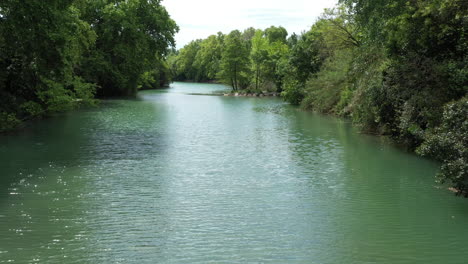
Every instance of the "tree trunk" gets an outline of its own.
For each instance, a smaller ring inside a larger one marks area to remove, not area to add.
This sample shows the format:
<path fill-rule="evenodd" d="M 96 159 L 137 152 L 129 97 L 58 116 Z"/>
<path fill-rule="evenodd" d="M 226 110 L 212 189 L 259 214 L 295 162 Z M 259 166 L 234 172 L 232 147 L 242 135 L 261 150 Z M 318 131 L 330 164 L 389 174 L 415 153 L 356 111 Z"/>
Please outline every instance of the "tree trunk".
<path fill-rule="evenodd" d="M 231 81 L 232 90 L 235 91 L 234 81 L 232 77 L 231 78 L 230 77 Z"/>
<path fill-rule="evenodd" d="M 237 92 L 238 88 L 237 73 L 237 62 L 234 66 L 234 79 L 235 89 Z"/>
<path fill-rule="evenodd" d="M 256 74 L 256 90 L 258 90 L 259 75 L 259 68 L 257 65 Z"/>

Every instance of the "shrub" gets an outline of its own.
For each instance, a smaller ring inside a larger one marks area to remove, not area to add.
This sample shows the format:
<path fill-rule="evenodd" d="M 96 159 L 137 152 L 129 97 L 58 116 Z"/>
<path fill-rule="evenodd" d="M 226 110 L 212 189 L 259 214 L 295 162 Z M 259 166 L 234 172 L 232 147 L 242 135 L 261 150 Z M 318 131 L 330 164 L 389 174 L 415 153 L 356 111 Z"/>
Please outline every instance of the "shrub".
<path fill-rule="evenodd" d="M 15 114 L 11 113 L 4 112 L 0 112 L 0 132 L 3 132 L 14 129 L 17 126 L 21 123 L 20 120 L 18 120 Z"/>
<path fill-rule="evenodd" d="M 317 75 L 316 77 L 311 77 L 306 84 L 306 95 L 302 106 L 307 109 L 312 109 L 324 113 L 336 112 L 337 105 L 341 99 L 341 92 L 347 90 L 349 84 L 348 73 L 352 57 L 352 52 L 349 50 L 339 50 L 331 57 L 326 60 L 321 71 Z"/>
<path fill-rule="evenodd" d="M 455 102 L 450 103 L 445 106 L 441 125 L 431 132 L 426 133 L 425 138 L 425 142 L 418 148 L 417 152 L 422 155 L 433 157 L 442 162 L 442 165 L 438 177 L 441 182 L 450 182 L 452 186 L 458 190 L 458 194 L 464 194 L 466 197 L 468 193 L 468 115 L 468 97 L 465 97 Z"/>
<path fill-rule="evenodd" d="M 298 81 L 294 80 L 287 80 L 284 84 L 283 90 L 281 93 L 281 95 L 285 101 L 289 102 L 291 104 L 295 105 L 299 105 L 304 98 L 303 87 Z"/>

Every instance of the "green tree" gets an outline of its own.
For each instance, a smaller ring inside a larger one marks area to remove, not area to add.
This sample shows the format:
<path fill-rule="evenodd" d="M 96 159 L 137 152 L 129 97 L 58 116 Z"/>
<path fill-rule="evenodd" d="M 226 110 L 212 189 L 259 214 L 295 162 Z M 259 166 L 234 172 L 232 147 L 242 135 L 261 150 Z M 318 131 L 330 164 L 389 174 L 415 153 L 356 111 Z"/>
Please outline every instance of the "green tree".
<path fill-rule="evenodd" d="M 196 55 L 192 66 L 198 70 L 197 77 L 194 79 L 197 81 L 202 81 L 215 80 L 219 70 L 222 53 L 223 41 L 224 36 L 222 33 L 218 33 L 218 35 L 212 35 L 205 39 L 201 41 L 200 45 L 199 50 Z"/>
<path fill-rule="evenodd" d="M 283 95 L 285 99 L 294 104 L 299 104 L 303 98 L 302 107 L 328 113 L 337 113 L 341 112 L 348 107 L 349 99 L 352 95 L 351 87 L 349 83 L 351 80 L 348 72 L 353 62 L 351 59 L 355 50 L 361 46 L 360 37 L 359 32 L 348 9 L 341 6 L 336 7 L 338 8 L 327 9 L 317 22 L 313 25 L 309 31 L 304 33 L 296 39 L 289 55 L 289 62 L 285 88 Z"/>
<path fill-rule="evenodd" d="M 242 32 L 242 38 L 245 43 L 246 43 L 249 50 L 253 47 L 251 47 L 252 43 L 252 39 L 254 36 L 256 32 L 256 29 L 252 27 L 250 27 L 246 29 Z"/>
<path fill-rule="evenodd" d="M 287 60 L 289 49 L 286 38 L 288 34 L 286 30 L 282 27 L 276 27 L 272 26 L 264 31 L 263 34 L 262 40 L 260 40 L 260 34 L 256 32 L 256 41 L 261 45 L 261 49 L 256 48 L 255 52 L 250 55 L 255 55 L 256 67 L 260 71 L 263 83 L 262 89 L 271 90 L 275 90 L 279 92 L 282 90 L 283 79 L 286 73 L 285 69 L 287 65 Z"/>
<path fill-rule="evenodd" d="M 165 8 L 161 5 L 160 0 L 113 0 L 93 1 L 89 0 L 85 8 L 85 19 L 91 24 L 93 29 L 97 34 L 96 46 L 87 56 L 81 68 L 83 75 L 89 81 L 96 83 L 100 86 L 99 95 L 105 96 L 128 95 L 134 95 L 137 91 L 139 79 L 145 72 L 153 70 L 155 61 L 164 57 L 168 51 L 168 47 L 174 45 L 174 35 L 178 30 L 176 23 L 171 19 Z"/>
<path fill-rule="evenodd" d="M 439 175 L 439 180 L 443 182 L 448 182 L 461 194 L 468 196 L 468 133 L 468 98 L 464 97 L 457 101 L 450 103 L 444 107 L 443 118 L 440 126 L 431 131 L 425 135 L 425 141 L 418 150 L 418 153 L 435 158 L 443 163 Z"/>
<path fill-rule="evenodd" d="M 356 12 L 356 20 L 364 30 L 367 50 L 371 50 L 368 43 L 382 48 L 387 56 L 386 65 L 382 69 L 382 85 L 377 85 L 361 94 L 365 97 L 374 99 L 368 101 L 374 113 L 380 113 L 374 118 L 362 118 L 369 120 L 376 120 L 376 127 L 385 127 L 384 131 L 413 149 L 423 142 L 425 130 L 438 126 L 442 116 L 442 108 L 446 103 L 463 97 L 467 91 L 466 84 L 468 68 L 467 63 L 466 27 L 463 21 L 466 16 L 467 8 L 463 1 L 455 0 L 406 1 L 386 2 L 371 2 L 362 0 L 353 2 Z M 369 111 L 360 111 L 362 116 Z M 363 51 L 367 55 L 369 58 L 369 51 Z M 368 68 L 363 71 L 373 71 Z"/>
<path fill-rule="evenodd" d="M 0 130 L 12 128 L 22 120 L 45 115 L 53 112 L 67 110 L 85 102 L 91 102 L 94 96 L 95 86 L 82 80 L 76 70 L 84 54 L 93 44 L 96 37 L 89 24 L 80 19 L 81 14 L 77 6 L 78 1 L 68 0 L 55 0 L 46 2 L 30 0 L 2 0 L 0 4 Z"/>
<path fill-rule="evenodd" d="M 179 49 L 178 55 L 176 60 L 177 72 L 177 80 L 185 80 L 198 81 L 199 74 L 201 65 L 196 65 L 195 60 L 200 49 L 200 45 L 203 40 L 195 40 L 184 46 L 180 51 Z"/>
<path fill-rule="evenodd" d="M 283 79 L 286 74 L 287 61 L 288 63 L 289 47 L 285 42 L 281 41 L 276 41 L 274 42 L 270 42 L 267 49 L 268 53 L 268 59 L 266 63 L 267 71 L 267 78 L 274 83 L 276 92 L 281 92 L 283 87 Z"/>
<path fill-rule="evenodd" d="M 142 74 L 139 79 L 138 88 L 140 90 L 152 89 L 156 89 L 164 87 L 167 87 L 172 80 L 173 76 L 167 61 L 161 58 L 154 61 L 153 69 Z"/>
<path fill-rule="evenodd" d="M 255 89 L 259 89 L 260 86 L 263 81 L 265 68 L 265 64 L 268 59 L 268 40 L 264 36 L 263 30 L 257 30 L 251 40 L 251 44 L 252 48 L 250 54 L 252 69 L 254 76 Z"/>
<path fill-rule="evenodd" d="M 239 30 L 235 30 L 228 34 L 225 38 L 224 44 L 224 48 L 222 54 L 221 64 L 219 77 L 225 82 L 232 86 L 233 90 L 237 90 L 245 88 L 248 86 L 249 75 L 249 51 L 246 42 L 242 39 L 242 35 Z"/>
<path fill-rule="evenodd" d="M 295 44 L 291 46 L 289 57 L 289 64 L 293 69 L 292 73 L 297 81 L 302 84 L 306 82 L 311 76 L 313 74 L 319 71 L 322 63 L 325 58 L 321 53 L 320 46 L 319 37 L 315 35 L 311 30 L 300 35 L 297 39 Z"/>
<path fill-rule="evenodd" d="M 269 41 L 269 43 L 279 42 L 286 43 L 287 38 L 288 34 L 287 30 L 283 27 L 278 27 L 272 26 L 266 29 L 265 30 L 265 34 Z"/>

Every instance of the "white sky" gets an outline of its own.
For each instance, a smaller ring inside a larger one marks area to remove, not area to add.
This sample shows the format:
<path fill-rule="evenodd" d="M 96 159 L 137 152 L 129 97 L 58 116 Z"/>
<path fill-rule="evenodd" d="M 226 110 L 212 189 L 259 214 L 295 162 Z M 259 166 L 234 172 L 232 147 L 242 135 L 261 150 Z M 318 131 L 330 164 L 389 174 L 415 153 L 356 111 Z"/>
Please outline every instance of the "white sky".
<path fill-rule="evenodd" d="M 324 8 L 329 8 L 334 7 L 338 0 L 163 0 L 162 4 L 165 6 L 171 16 L 180 27 L 180 31 L 176 36 L 177 48 L 181 48 L 186 44 L 192 40 L 205 38 L 220 31 L 226 34 L 235 29 L 243 30 L 249 27 L 264 29 L 272 25 L 285 27 L 291 35 L 294 31 L 298 34 L 305 30 L 309 29 L 323 11 Z"/>

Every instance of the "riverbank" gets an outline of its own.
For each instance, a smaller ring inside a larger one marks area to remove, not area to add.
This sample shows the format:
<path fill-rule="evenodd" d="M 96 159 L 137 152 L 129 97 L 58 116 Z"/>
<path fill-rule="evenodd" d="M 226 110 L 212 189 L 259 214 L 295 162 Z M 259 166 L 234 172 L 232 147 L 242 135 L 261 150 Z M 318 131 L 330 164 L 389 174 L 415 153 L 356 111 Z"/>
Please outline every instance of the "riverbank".
<path fill-rule="evenodd" d="M 414 147 L 414 142 L 408 142 L 391 134 L 386 133 L 382 133 L 374 129 L 366 129 L 359 125 L 359 123 L 353 122 L 353 126 L 359 127 L 361 133 L 388 139 L 392 145 L 404 151 L 419 155 L 441 163 L 440 171 L 434 176 L 437 181 L 451 183 L 446 189 L 454 193 L 458 196 L 468 197 L 468 189 L 463 182 L 457 179 L 465 177 L 466 158 L 466 140 L 464 137 L 468 132 L 465 119 L 468 114 L 467 108 L 468 102 L 466 98 L 457 102 L 454 102 L 446 106 L 440 127 L 433 131 L 426 131 L 420 135 L 421 143 Z M 264 92 L 256 93 L 251 93 L 247 91 L 224 93 L 223 96 L 246 97 L 254 97 L 281 96 L 280 94 Z M 325 113 L 311 109 L 303 108 L 306 111 L 333 116 L 333 117 L 342 119 L 347 117 L 333 112 Z M 458 128 L 453 126 L 454 122 L 462 125 Z M 461 132 L 454 135 L 453 131 Z"/>
<path fill-rule="evenodd" d="M 103 100 L 98 108 L 73 112 L 33 124 L 16 135 L 0 137 L 0 201 L 3 206 L 0 215 L 0 259 L 17 263 L 27 263 L 34 259 L 73 263 L 103 263 L 107 262 L 144 263 L 156 260 L 165 263 L 247 262 L 354 263 L 376 259 L 395 264 L 406 264 L 410 258 L 414 263 L 463 263 L 468 254 L 459 250 L 468 242 L 466 200 L 457 198 L 443 190 L 434 188 L 433 177 L 439 164 L 402 151 L 371 136 L 360 134 L 348 122 L 299 110 L 273 97 L 249 98 L 214 96 L 190 96 L 194 91 L 207 94 L 230 88 L 219 85 L 174 83 L 171 88 L 161 91 L 141 91 L 137 100 Z M 366 231 L 374 235 L 363 236 Z"/>
<path fill-rule="evenodd" d="M 174 82 L 188 83 L 192 83 L 207 84 L 221 84 L 223 83 L 217 80 L 198 81 L 192 80 L 174 80 Z"/>
<path fill-rule="evenodd" d="M 259 92 L 251 92 L 239 91 L 241 92 L 237 92 L 223 93 L 223 96 L 245 97 L 279 97 L 280 95 L 280 93 L 270 92 L 265 91 Z"/>

